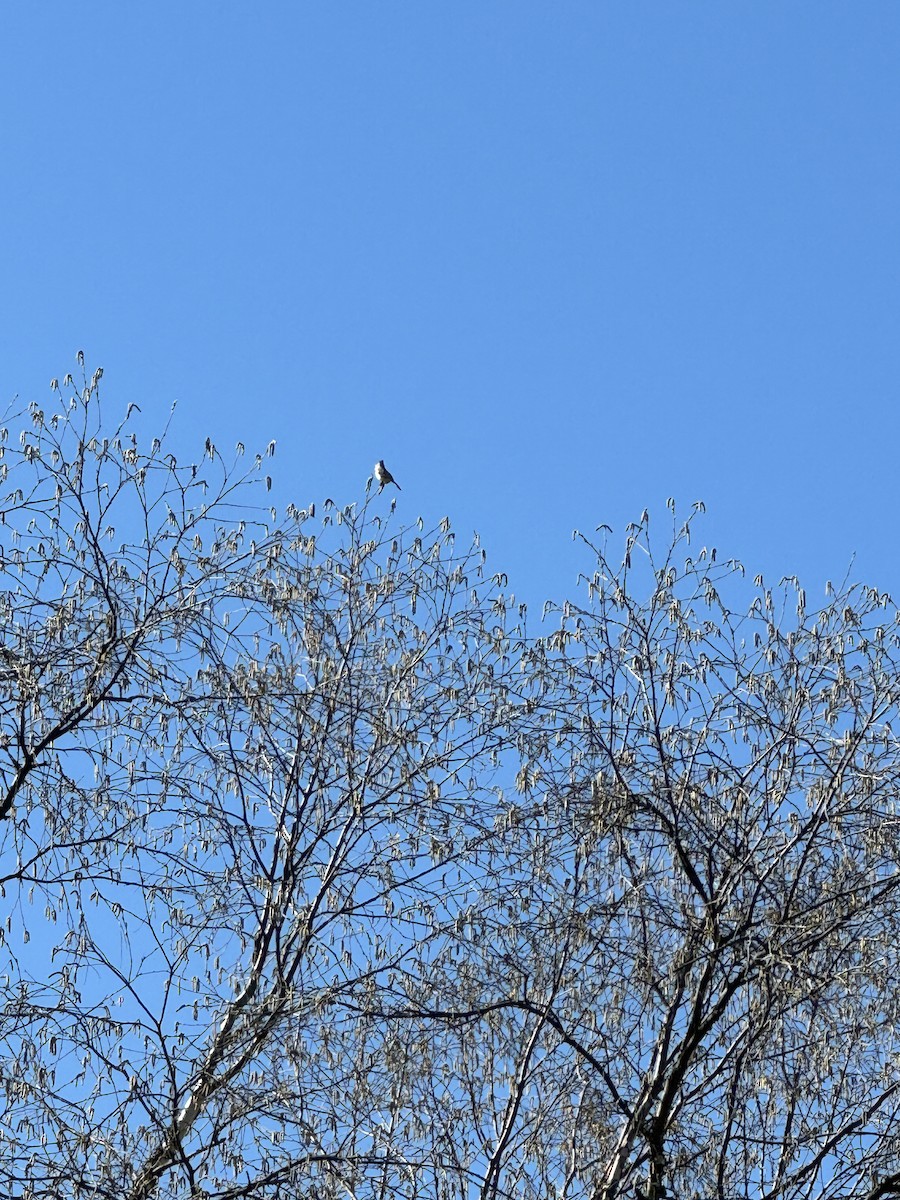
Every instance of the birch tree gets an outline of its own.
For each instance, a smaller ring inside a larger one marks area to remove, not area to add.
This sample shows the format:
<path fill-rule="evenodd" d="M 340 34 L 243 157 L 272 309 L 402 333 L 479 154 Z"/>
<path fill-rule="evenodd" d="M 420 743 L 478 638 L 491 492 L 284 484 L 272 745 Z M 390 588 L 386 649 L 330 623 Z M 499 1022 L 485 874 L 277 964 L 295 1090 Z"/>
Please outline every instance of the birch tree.
<path fill-rule="evenodd" d="M 586 567 L 572 600 L 549 606 L 536 627 L 476 543 L 460 549 L 447 521 L 432 529 L 398 516 L 399 502 L 363 489 L 355 504 L 270 508 L 273 447 L 225 456 L 209 439 L 194 462 L 178 463 L 166 437 L 141 439 L 139 412 L 110 422 L 98 372 L 54 384 L 49 403 L 10 415 L 0 448 L 0 874 L 6 911 L 0 944 L 0 1195 L 21 1198 L 450 1198 L 877 1197 L 900 1193 L 897 963 L 898 615 L 887 595 L 846 583 L 814 605 L 795 580 L 770 587 L 696 544 L 698 513 L 651 539 L 649 517 L 627 531 L 623 554 L 603 531 L 582 540 Z"/>
<path fill-rule="evenodd" d="M 477 1100 L 467 1118 L 484 1133 L 481 1195 L 551 1196 L 870 1197 L 900 1194 L 900 1057 L 898 1053 L 900 748 L 892 729 L 898 697 L 898 614 L 888 596 L 861 586 L 843 586 L 813 610 L 796 580 L 748 585 L 739 562 L 717 563 L 715 550 L 689 551 L 694 515 L 655 552 L 646 516 L 628 531 L 623 557 L 610 561 L 605 544 L 585 541 L 594 563 L 579 601 L 553 608 L 558 630 L 530 642 L 523 658 L 539 695 L 518 778 L 518 826 L 533 831 L 531 866 L 496 887 L 498 905 L 483 904 L 470 945 L 480 965 L 448 977 L 437 1009 L 445 1021 L 470 1022 L 464 1074 Z"/>

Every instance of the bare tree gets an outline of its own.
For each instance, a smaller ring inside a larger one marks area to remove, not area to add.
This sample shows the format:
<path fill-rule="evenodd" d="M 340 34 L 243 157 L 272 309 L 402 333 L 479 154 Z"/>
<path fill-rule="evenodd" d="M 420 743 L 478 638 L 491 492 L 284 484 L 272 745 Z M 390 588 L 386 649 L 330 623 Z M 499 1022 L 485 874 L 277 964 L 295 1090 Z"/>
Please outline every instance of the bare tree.
<path fill-rule="evenodd" d="M 743 614 L 726 606 L 722 595 L 747 592 L 739 563 L 716 564 L 715 550 L 675 561 L 690 539 L 693 517 L 655 558 L 646 516 L 628 535 L 623 562 L 611 563 L 603 546 L 588 545 L 596 560 L 582 603 L 558 607 L 559 630 L 528 644 L 524 664 L 540 695 L 517 783 L 522 797 L 515 822 L 534 836 L 530 869 L 494 888 L 498 904 L 482 903 L 462 974 L 448 975 L 438 1011 L 446 1021 L 472 1022 L 456 1059 L 475 1102 L 468 1117 L 483 1133 L 481 1196 L 638 1196 L 873 1197 L 900 1193 L 900 1058 L 897 1045 L 900 851 L 897 808 L 900 748 L 891 728 L 898 700 L 898 615 L 888 597 L 863 587 L 844 587 L 813 613 L 794 579 L 768 590 L 759 578 Z"/>
<path fill-rule="evenodd" d="M 268 508 L 262 455 L 246 472 L 207 442 L 203 461 L 180 467 L 162 439 L 143 446 L 131 419 L 106 427 L 98 373 L 55 389 L 52 414 L 32 406 L 1 450 L 0 868 L 7 911 L 2 937 L 0 1195 L 14 1197 L 591 1198 L 638 1196 L 877 1197 L 900 1192 L 897 923 L 897 614 L 886 596 L 847 584 L 814 611 L 792 580 L 771 591 L 705 550 L 686 560 L 694 516 L 654 550 L 647 517 L 629 531 L 621 564 L 599 543 L 579 600 L 549 610 L 556 630 L 532 635 L 504 577 L 489 577 L 479 545 L 459 552 L 449 526 L 403 525 L 386 497 L 278 513 Z"/>

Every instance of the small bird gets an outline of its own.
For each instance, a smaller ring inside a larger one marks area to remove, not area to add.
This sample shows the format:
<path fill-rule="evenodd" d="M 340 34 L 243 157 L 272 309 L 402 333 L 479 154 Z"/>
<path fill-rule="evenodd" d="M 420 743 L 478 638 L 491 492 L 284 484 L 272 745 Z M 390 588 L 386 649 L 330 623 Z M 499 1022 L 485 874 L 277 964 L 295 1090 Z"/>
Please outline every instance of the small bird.
<path fill-rule="evenodd" d="M 374 471 L 374 476 L 379 484 L 379 493 L 387 485 L 392 483 L 400 490 L 402 490 L 399 485 L 385 465 L 384 460 L 380 460 L 375 464 Z"/>

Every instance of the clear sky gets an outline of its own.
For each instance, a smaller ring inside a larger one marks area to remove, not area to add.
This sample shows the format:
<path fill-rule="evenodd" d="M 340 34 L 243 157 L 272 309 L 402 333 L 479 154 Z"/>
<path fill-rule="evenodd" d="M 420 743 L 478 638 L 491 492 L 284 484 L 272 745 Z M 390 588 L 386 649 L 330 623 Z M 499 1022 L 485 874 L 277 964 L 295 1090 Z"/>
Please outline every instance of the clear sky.
<path fill-rule="evenodd" d="M 796 570 L 814 593 L 858 552 L 855 573 L 900 595 L 896 547 L 900 366 L 900 5 L 894 0 L 706 3 L 515 0 L 412 3 L 66 2 L 5 4 L 0 15 L 0 392 L 49 401 L 48 380 L 73 368 L 76 349 L 105 369 L 105 396 L 116 411 L 135 399 L 152 436 L 177 398 L 176 439 L 181 447 L 279 440 L 274 464 L 278 500 L 359 499 L 375 459 L 383 456 L 404 488 L 397 500 L 410 517 L 448 515 L 461 535 L 475 529 L 517 593 L 536 601 L 574 591 L 573 527 L 622 526 L 648 506 L 662 528 L 665 498 L 707 501 L 709 541 L 771 577 Z"/>

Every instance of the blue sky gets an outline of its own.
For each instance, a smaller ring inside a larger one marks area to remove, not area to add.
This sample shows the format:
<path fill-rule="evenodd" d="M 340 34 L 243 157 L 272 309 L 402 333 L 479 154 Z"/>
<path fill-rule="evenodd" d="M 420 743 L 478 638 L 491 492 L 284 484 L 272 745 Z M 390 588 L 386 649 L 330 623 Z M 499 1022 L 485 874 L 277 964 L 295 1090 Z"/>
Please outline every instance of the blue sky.
<path fill-rule="evenodd" d="M 494 564 L 532 602 L 572 592 L 579 558 L 569 534 L 605 522 L 619 530 L 648 506 L 662 529 L 666 496 L 707 502 L 707 539 L 769 577 L 797 571 L 813 594 L 857 552 L 856 575 L 900 595 L 896 545 L 900 364 L 900 6 L 892 2 L 626 3 L 287 3 L 42 3 L 3 6 L 0 87 L 0 384 L 5 398 L 49 399 L 48 380 L 73 367 L 77 348 L 103 369 L 106 400 L 116 411 L 137 400 L 150 437 L 178 399 L 175 440 L 185 448 L 278 440 L 275 489 L 278 500 L 359 499 L 375 458 L 384 457 L 404 488 L 398 500 L 411 518 L 449 516 L 461 535 L 477 528 Z"/>

